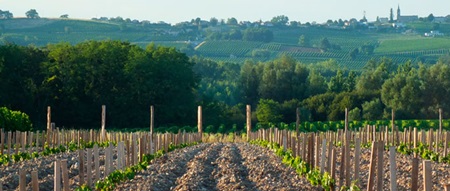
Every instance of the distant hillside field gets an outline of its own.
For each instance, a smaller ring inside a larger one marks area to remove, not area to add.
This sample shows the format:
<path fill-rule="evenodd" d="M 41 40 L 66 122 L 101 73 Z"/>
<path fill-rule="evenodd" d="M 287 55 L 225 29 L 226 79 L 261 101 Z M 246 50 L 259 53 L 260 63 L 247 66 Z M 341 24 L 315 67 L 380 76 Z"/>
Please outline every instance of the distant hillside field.
<path fill-rule="evenodd" d="M 426 50 L 445 49 L 450 49 L 450 38 L 438 37 L 433 38 L 427 37 L 419 37 L 421 38 L 403 40 L 405 39 L 395 40 L 396 39 L 382 41 L 379 46 L 375 51 L 375 53 L 389 53 L 395 52 L 418 51 Z"/>
<path fill-rule="evenodd" d="M 273 32 L 273 39 L 269 42 L 246 41 L 238 39 L 231 40 L 225 39 L 230 32 L 238 30 L 242 36 L 246 28 L 255 26 L 233 25 L 210 26 L 204 25 L 198 26 L 194 23 L 186 23 L 173 26 L 162 23 L 154 23 L 134 21 L 88 20 L 66 19 L 50 19 L 44 18 L 38 19 L 17 18 L 6 20 L 0 20 L 0 43 L 15 43 L 21 45 L 45 46 L 49 44 L 64 42 L 75 44 L 89 40 L 122 40 L 144 47 L 151 43 L 158 45 L 174 47 L 191 55 L 197 55 L 217 61 L 236 62 L 241 63 L 248 59 L 263 61 L 274 59 L 282 55 L 288 55 L 304 63 L 314 63 L 333 59 L 344 68 L 359 70 L 372 58 L 391 57 L 395 62 L 400 63 L 410 60 L 417 62 L 435 63 L 441 56 L 449 54 L 450 46 L 450 24 L 444 23 L 415 22 L 410 24 L 404 29 L 396 29 L 388 25 L 380 25 L 379 28 L 347 29 L 317 25 L 317 26 L 302 25 L 295 27 L 274 27 L 262 26 Z M 434 28 L 439 28 L 443 36 L 433 37 L 423 37 L 424 32 L 429 32 Z M 224 37 L 209 38 L 213 32 L 225 33 Z M 330 47 L 323 49 L 322 44 L 325 38 Z M 300 42 L 300 36 L 304 42 Z"/>

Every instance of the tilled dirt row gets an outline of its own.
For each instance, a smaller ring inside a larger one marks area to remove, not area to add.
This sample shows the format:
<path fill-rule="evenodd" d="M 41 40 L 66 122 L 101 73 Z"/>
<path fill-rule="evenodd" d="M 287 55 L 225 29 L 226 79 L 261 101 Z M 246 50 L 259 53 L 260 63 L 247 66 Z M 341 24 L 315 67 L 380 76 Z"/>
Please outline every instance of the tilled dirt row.
<path fill-rule="evenodd" d="M 116 190 L 224 190 L 318 190 L 318 187 L 312 187 L 306 179 L 298 177 L 294 170 L 282 164 L 280 159 L 269 150 L 246 143 L 215 143 L 211 144 L 202 144 L 169 153 L 154 161 L 147 170 L 139 173 L 135 178 L 119 185 Z"/>

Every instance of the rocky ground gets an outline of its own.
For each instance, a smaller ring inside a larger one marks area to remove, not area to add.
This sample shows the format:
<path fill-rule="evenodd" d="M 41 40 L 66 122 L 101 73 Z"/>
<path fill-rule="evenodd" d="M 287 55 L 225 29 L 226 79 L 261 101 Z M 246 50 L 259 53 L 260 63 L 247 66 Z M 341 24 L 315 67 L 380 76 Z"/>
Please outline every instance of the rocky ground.
<path fill-rule="evenodd" d="M 154 161 L 147 170 L 137 175 L 135 179 L 126 182 L 118 186 L 118 190 L 203 190 L 207 191 L 214 190 L 320 190 L 316 187 L 312 187 L 306 179 L 298 176 L 293 169 L 287 167 L 281 163 L 281 159 L 268 150 L 257 146 L 246 143 L 213 143 L 211 144 L 203 144 L 170 153 Z"/>
<path fill-rule="evenodd" d="M 135 179 L 118 184 L 116 190 L 217 190 L 321 190 L 317 187 L 312 187 L 306 179 L 297 175 L 294 170 L 281 163 L 281 159 L 268 149 L 246 143 L 205 143 L 171 152 L 153 161 L 149 166 L 147 170 L 137 173 Z M 31 190 L 31 178 L 30 173 L 33 169 L 38 171 L 40 190 L 53 190 L 54 159 L 68 159 L 70 190 L 74 190 L 79 185 L 78 170 L 78 152 L 71 152 L 54 155 L 0 166 L 0 179 L 3 184 L 3 190 L 18 190 L 19 179 L 18 174 L 19 169 L 27 170 L 27 190 Z M 396 157 L 398 190 L 410 190 L 411 183 L 412 157 L 398 153 Z M 450 164 L 432 162 L 432 172 L 433 190 L 444 190 L 442 186 L 450 181 Z M 359 185 L 362 190 L 366 190 L 370 161 L 370 149 L 361 149 L 360 172 L 360 178 Z M 383 190 L 390 190 L 389 152 L 385 150 L 383 169 Z M 340 174 L 339 170 L 341 153 L 340 148 L 336 148 L 337 160 L 333 162 L 337 165 L 336 180 L 336 190 L 339 190 L 339 182 Z M 423 190 L 422 163 L 420 158 L 418 180 L 419 190 Z M 101 172 L 103 172 L 104 157 L 104 150 L 100 148 L 100 156 Z M 352 157 L 351 162 L 352 177 L 355 162 Z"/>

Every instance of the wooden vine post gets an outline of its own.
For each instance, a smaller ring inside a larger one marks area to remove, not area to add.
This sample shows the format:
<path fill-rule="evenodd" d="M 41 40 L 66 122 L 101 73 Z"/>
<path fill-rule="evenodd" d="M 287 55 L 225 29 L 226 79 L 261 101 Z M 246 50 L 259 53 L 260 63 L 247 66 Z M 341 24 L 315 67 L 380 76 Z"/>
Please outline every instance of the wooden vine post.
<path fill-rule="evenodd" d="M 84 151 L 85 150 L 81 149 L 79 151 L 79 181 L 80 185 L 83 185 L 85 183 L 84 178 Z"/>
<path fill-rule="evenodd" d="M 442 134 L 442 110 L 440 107 L 438 111 L 439 113 L 439 129 L 438 133 L 436 137 L 436 152 L 438 152 L 439 144 L 440 142 L 440 138 Z M 446 156 L 445 154 L 444 156 Z"/>
<path fill-rule="evenodd" d="M 297 138 L 299 136 L 299 132 L 300 118 L 300 108 L 296 108 L 296 134 Z"/>
<path fill-rule="evenodd" d="M 424 187 L 424 191 L 431 191 L 432 189 L 432 176 L 431 178 L 432 172 L 431 165 L 431 161 L 427 160 L 424 160 L 423 163 L 423 173 Z"/>
<path fill-rule="evenodd" d="M 47 139 L 46 141 L 49 145 L 50 144 L 49 142 L 51 131 L 52 130 L 51 127 L 51 108 L 49 105 L 47 108 L 47 137 L 46 135 Z"/>
<path fill-rule="evenodd" d="M 101 115 L 102 119 L 101 123 L 102 121 L 101 128 L 101 140 L 102 142 L 106 141 L 106 132 L 105 128 L 106 122 L 106 106 L 104 105 L 102 105 L 102 113 Z"/>
<path fill-rule="evenodd" d="M 356 182 L 359 188 L 360 182 L 359 172 L 360 170 L 360 141 L 361 143 L 360 138 L 356 138 L 355 145 L 355 158 L 354 175 L 354 179 Z"/>
<path fill-rule="evenodd" d="M 60 160 L 56 160 L 54 163 L 54 191 L 61 191 L 61 162 Z"/>
<path fill-rule="evenodd" d="M 63 185 L 63 189 L 64 191 L 68 191 L 70 190 L 69 183 L 68 166 L 67 159 L 63 160 L 61 160 L 60 165 L 61 165 L 62 177 Z"/>
<path fill-rule="evenodd" d="M 412 171 L 411 176 L 412 174 L 411 181 L 411 189 L 409 190 L 413 191 L 417 191 L 418 189 L 418 176 L 419 168 L 418 170 L 419 159 L 415 157 L 412 160 Z"/>
<path fill-rule="evenodd" d="M 371 154 L 369 170 L 369 174 L 367 186 L 367 191 L 373 191 L 374 181 L 374 175 L 376 163 L 377 147 L 378 147 L 377 145 L 378 143 L 374 141 L 373 140 L 372 145 Z"/>
<path fill-rule="evenodd" d="M 345 111 L 345 184 L 348 188 L 349 187 L 351 183 L 350 178 L 350 140 L 349 125 L 348 112 L 348 108 L 346 108 Z"/>
<path fill-rule="evenodd" d="M 203 134 L 202 128 L 203 130 L 202 123 L 202 106 L 198 106 L 198 132 L 200 136 L 200 140 L 202 137 L 202 132 Z"/>
<path fill-rule="evenodd" d="M 23 169 L 19 169 L 19 191 L 26 191 L 26 171 Z"/>
<path fill-rule="evenodd" d="M 247 105 L 246 108 L 246 117 L 247 133 L 247 141 L 251 140 L 250 139 L 250 135 L 252 126 L 251 121 L 251 105 Z"/>
<path fill-rule="evenodd" d="M 383 159 L 384 143 L 383 141 L 379 141 L 378 143 L 377 154 L 377 173 L 377 189 L 378 191 L 382 191 L 383 187 L 383 166 L 384 162 Z"/>
<path fill-rule="evenodd" d="M 397 191 L 397 183 L 396 174 L 397 170 L 396 163 L 396 148 L 395 146 L 391 146 L 389 151 L 390 153 L 389 157 L 390 169 L 390 187 L 391 191 Z"/>
<path fill-rule="evenodd" d="M 34 191 L 38 191 L 39 189 L 38 176 L 38 172 L 35 170 L 34 169 L 31 173 L 32 185 L 32 190 Z"/>
<path fill-rule="evenodd" d="M 150 107 L 150 134 L 152 137 L 154 130 L 154 107 L 152 104 Z"/>

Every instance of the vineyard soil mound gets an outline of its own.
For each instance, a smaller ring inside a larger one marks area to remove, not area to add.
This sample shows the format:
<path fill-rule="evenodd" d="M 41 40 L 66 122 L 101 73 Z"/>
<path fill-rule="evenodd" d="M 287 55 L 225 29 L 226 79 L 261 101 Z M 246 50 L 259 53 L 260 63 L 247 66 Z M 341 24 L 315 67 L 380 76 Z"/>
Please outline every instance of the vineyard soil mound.
<path fill-rule="evenodd" d="M 131 180 L 119 185 L 117 190 L 214 190 L 319 190 L 319 187 L 312 187 L 306 179 L 298 176 L 294 170 L 282 164 L 281 159 L 274 154 L 270 150 L 246 143 L 214 143 L 210 144 L 202 144 L 171 152 L 152 162 L 148 169 L 136 175 L 135 179 Z"/>

